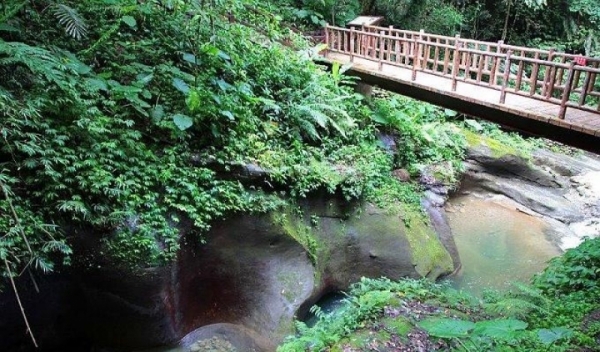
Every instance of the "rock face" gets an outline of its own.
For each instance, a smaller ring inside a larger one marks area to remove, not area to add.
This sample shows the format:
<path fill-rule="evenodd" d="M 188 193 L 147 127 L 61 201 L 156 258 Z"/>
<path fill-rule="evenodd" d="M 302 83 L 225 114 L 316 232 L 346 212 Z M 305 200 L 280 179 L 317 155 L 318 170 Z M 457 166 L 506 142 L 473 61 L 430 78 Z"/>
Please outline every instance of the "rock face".
<path fill-rule="evenodd" d="M 576 156 L 571 156 L 544 151 L 536 151 L 530 160 L 511 154 L 499 154 L 483 142 L 472 146 L 468 153 L 462 190 L 480 190 L 503 195 L 522 205 L 525 211 L 531 212 L 545 219 L 551 229 L 548 234 L 563 250 L 577 245 L 583 236 L 598 235 L 600 231 L 600 160 L 593 156 L 583 154 Z"/>
<path fill-rule="evenodd" d="M 328 292 L 344 290 L 363 276 L 396 278 L 427 276 L 433 278 L 452 272 L 457 259 L 451 256 L 455 248 L 446 249 L 431 226 L 415 213 L 389 213 L 368 204 L 349 204 L 334 197 L 315 197 L 294 206 L 269 214 L 258 215 L 244 214 L 214 224 L 203 245 L 191 233 L 183 236 L 183 246 L 176 263 L 164 268 L 153 268 L 130 272 L 111 267 L 110 263 L 92 263 L 83 270 L 72 270 L 64 279 L 65 289 L 55 291 L 42 288 L 42 294 L 33 294 L 30 288 L 24 288 L 26 310 L 38 301 L 38 309 L 28 310 L 34 323 L 33 331 L 52 331 L 52 336 L 68 336 L 69 340 L 41 338 L 42 350 L 64 349 L 65 344 L 83 346 L 80 351 L 94 346 L 132 350 L 180 342 L 187 350 L 212 345 L 244 351 L 271 351 L 284 337 L 292 332 L 293 320 L 296 315 L 302 316 L 313 303 Z M 16 307 L 9 321 L 4 313 L 0 317 L 0 351 L 21 351 L 20 346 L 28 346 Z M 61 296 L 49 313 L 42 308 L 50 300 L 57 300 L 56 295 Z M 9 304 L 9 291 L 0 303 L 3 308 Z M 62 304 L 68 305 L 69 309 L 61 311 Z M 4 336 L 5 331 L 15 335 Z"/>

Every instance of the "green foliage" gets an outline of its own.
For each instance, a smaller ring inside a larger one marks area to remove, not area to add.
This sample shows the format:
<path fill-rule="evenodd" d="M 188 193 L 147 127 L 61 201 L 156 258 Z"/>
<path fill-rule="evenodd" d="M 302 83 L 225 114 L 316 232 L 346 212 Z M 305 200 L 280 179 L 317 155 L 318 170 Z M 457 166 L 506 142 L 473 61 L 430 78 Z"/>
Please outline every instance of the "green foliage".
<path fill-rule="evenodd" d="M 454 115 L 453 111 L 445 110 L 404 97 L 395 95 L 388 99 L 379 99 L 374 102 L 374 114 L 370 117 L 385 132 L 397 136 L 397 166 L 405 168 L 412 173 L 419 171 L 426 165 L 441 161 L 450 161 L 456 169 L 460 168 L 466 146 L 466 141 L 455 125 L 445 121 L 446 117 Z"/>
<path fill-rule="evenodd" d="M 600 324 L 589 314 L 600 310 L 600 281 L 583 275 L 585 286 L 569 285 L 568 280 L 554 280 L 560 272 L 581 276 L 581 267 L 596 268 L 595 256 L 598 241 L 588 239 L 577 248 L 569 251 L 552 262 L 543 273 L 535 277 L 535 286 L 515 284 L 515 289 L 508 292 L 487 291 L 481 300 L 462 292 L 430 282 L 405 279 L 399 281 L 363 279 L 352 287 L 347 302 L 369 302 L 363 311 L 349 303 L 336 314 L 321 314 L 319 322 L 310 329 L 299 323 L 299 336 L 288 339 L 278 351 L 303 351 L 342 350 L 348 346 L 345 341 L 352 341 L 354 335 L 367 333 L 375 335 L 379 331 L 395 331 L 390 323 L 390 315 L 399 321 L 412 323 L 412 328 L 426 331 L 430 338 L 446 339 L 446 344 L 433 344 L 442 350 L 477 351 L 553 351 L 596 350 Z M 371 345 L 387 345 L 387 340 L 376 340 Z M 430 307 L 424 309 L 423 302 Z M 387 339 L 391 336 L 380 335 Z"/>
<path fill-rule="evenodd" d="M 308 44 L 283 26 L 281 17 L 268 11 L 279 9 L 259 1 L 150 2 L 98 0 L 32 3 L 14 0 L 0 4 L 0 136 L 0 167 L 3 193 L 0 209 L 9 216 L 0 223 L 0 253 L 15 274 L 33 264 L 45 271 L 54 269 L 54 263 L 69 262 L 74 233 L 98 233 L 103 246 L 100 254 L 128 265 L 157 265 L 172 259 L 179 248 L 181 231 L 192 232 L 200 242 L 213 221 L 235 212 L 268 211 L 282 203 L 276 197 L 263 191 L 277 187 L 285 197 L 304 197 L 319 189 L 341 193 L 348 199 L 361 197 L 385 206 L 403 202 L 419 207 L 420 188 L 391 179 L 390 172 L 398 166 L 398 160 L 379 146 L 372 107 L 351 89 L 352 80 L 343 75 L 347 67 L 335 67 L 328 73 L 312 61 Z M 401 123 L 405 140 L 400 158 L 414 166 L 448 158 L 459 159 L 461 154 L 454 143 L 437 148 L 430 139 L 456 138 L 448 128 L 430 118 L 422 133 L 417 116 L 427 119 L 440 111 L 411 102 L 396 101 L 386 110 L 393 115 L 397 109 L 411 116 Z M 268 176 L 263 185 L 246 185 L 215 172 L 250 163 L 267 171 Z M 355 3 L 305 3 L 315 11 L 334 11 L 337 19 L 348 17 Z"/>
<path fill-rule="evenodd" d="M 600 280 L 600 238 L 587 239 L 577 247 L 567 250 L 564 255 L 555 258 L 550 261 L 548 267 L 540 274 L 534 277 L 534 285 L 548 294 L 559 295 L 572 293 L 584 290 L 590 290 L 598 287 L 598 283 Z"/>
<path fill-rule="evenodd" d="M 339 313 L 330 315 L 318 314 L 319 320 L 314 327 L 309 328 L 301 322 L 296 323 L 300 337 L 290 338 L 276 350 L 280 352 L 315 351 L 320 351 L 337 342 L 350 333 L 372 319 L 379 317 L 385 306 L 396 300 L 399 295 L 425 298 L 429 294 L 426 288 L 432 284 L 420 281 L 408 280 L 397 282 L 393 282 L 387 279 L 375 280 L 363 278 L 360 282 L 353 285 L 349 296 Z"/>

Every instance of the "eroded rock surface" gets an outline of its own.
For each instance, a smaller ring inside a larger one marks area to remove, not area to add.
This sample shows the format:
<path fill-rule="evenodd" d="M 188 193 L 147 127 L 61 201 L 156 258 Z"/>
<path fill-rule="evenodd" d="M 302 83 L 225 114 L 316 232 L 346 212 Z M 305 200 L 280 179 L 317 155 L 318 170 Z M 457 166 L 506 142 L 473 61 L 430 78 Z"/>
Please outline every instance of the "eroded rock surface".
<path fill-rule="evenodd" d="M 600 159 L 594 156 L 583 154 L 572 156 L 539 150 L 529 160 L 516 155 L 506 154 L 497 155 L 494 150 L 483 143 L 470 148 L 468 155 L 462 190 L 477 190 L 505 196 L 515 201 L 523 207 L 523 211 L 528 212 L 545 219 L 549 226 L 548 235 L 564 250 L 578 245 L 584 236 L 596 236 L 600 234 Z"/>
<path fill-rule="evenodd" d="M 180 343 L 187 350 L 212 345 L 217 349 L 232 346 L 241 351 L 272 351 L 293 329 L 293 322 L 297 315 L 302 316 L 315 301 L 328 292 L 345 290 L 363 276 L 375 278 L 385 276 L 392 279 L 427 276 L 434 279 L 454 271 L 453 258 L 431 226 L 417 214 L 385 211 L 368 204 L 350 204 L 333 196 L 315 197 L 271 214 L 243 214 L 215 223 L 206 237 L 206 243 L 201 243 L 191 234 L 183 234 L 183 244 L 176 263 L 162 268 L 151 268 L 128 271 L 114 266 L 94 248 L 87 249 L 96 253 L 95 260 L 66 274 L 69 290 L 60 292 L 62 302 L 69 302 L 70 310 L 64 314 L 58 308 L 47 314 L 42 310 L 31 310 L 34 331 L 42 331 L 52 326 L 61 326 L 50 335 L 60 336 L 70 329 L 88 350 L 92 345 L 110 349 L 136 350 L 175 343 L 187 335 Z M 19 325 L 9 331 L 20 331 L 21 338 L 4 339 L 0 330 L 0 351 L 15 351 L 28 344 L 15 307 L 12 321 L 4 321 L 4 316 L 0 316 L 0 326 Z M 41 294 L 33 294 L 30 287 L 25 295 L 27 308 L 36 300 L 41 308 L 55 293 L 47 290 Z M 39 340 L 47 351 L 61 347 L 61 341 Z"/>

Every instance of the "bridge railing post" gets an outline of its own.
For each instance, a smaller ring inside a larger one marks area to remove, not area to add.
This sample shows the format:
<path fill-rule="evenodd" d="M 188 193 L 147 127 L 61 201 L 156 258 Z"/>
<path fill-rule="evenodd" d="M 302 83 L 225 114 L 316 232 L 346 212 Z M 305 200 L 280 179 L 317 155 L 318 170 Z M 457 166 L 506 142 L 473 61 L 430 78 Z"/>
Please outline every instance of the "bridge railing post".
<path fill-rule="evenodd" d="M 499 67 L 498 62 L 500 58 L 500 56 L 499 56 L 502 52 L 502 47 L 504 43 L 501 39 L 497 43 L 496 56 L 494 57 L 490 74 L 490 81 L 489 85 L 492 86 L 496 86 L 497 84 L 497 76 Z"/>
<path fill-rule="evenodd" d="M 567 79 L 564 88 L 558 117 L 563 120 L 565 117 L 567 107 L 566 105 L 569 99 L 572 88 L 574 73 L 575 61 L 571 61 L 569 68 Z"/>
<path fill-rule="evenodd" d="M 545 69 L 543 86 L 542 89 L 542 96 L 545 97 L 549 98 L 550 97 L 552 93 L 553 87 L 550 87 L 551 76 L 554 75 L 553 68 L 554 67 L 549 64 Z M 550 64 L 553 61 L 555 53 L 555 49 L 550 49 L 548 55 L 547 60 Z"/>
<path fill-rule="evenodd" d="M 424 35 L 424 30 L 421 30 L 417 36 L 416 34 L 413 38 L 414 43 L 413 56 L 412 71 L 412 75 L 411 80 L 414 81 L 416 80 L 417 70 L 420 66 L 421 48 L 421 43 L 420 43 L 423 33 Z"/>
<path fill-rule="evenodd" d="M 381 31 L 380 30 L 378 40 L 379 38 L 379 50 L 378 57 L 379 61 L 378 66 L 378 70 L 381 71 L 383 67 L 384 54 L 385 50 L 385 38 L 384 40 L 385 35 L 385 31 Z"/>
<path fill-rule="evenodd" d="M 329 25 L 327 24 L 325 24 L 325 42 L 326 46 L 325 55 L 326 56 L 330 49 L 330 40 L 329 29 Z"/>
<path fill-rule="evenodd" d="M 350 61 L 351 63 L 354 62 L 355 41 L 355 28 L 353 25 L 350 29 L 350 41 L 349 45 L 350 55 Z"/>
<path fill-rule="evenodd" d="M 511 60 L 512 50 L 508 50 L 505 60 L 505 66 L 503 75 L 503 79 L 500 98 L 500 103 L 504 105 L 506 98 L 506 90 L 510 76 L 510 72 Z"/>
<path fill-rule="evenodd" d="M 460 69 L 460 49 L 461 47 L 460 36 L 458 33 L 455 37 L 455 45 L 453 58 L 452 77 L 452 91 L 456 91 L 457 87 L 457 79 L 458 73 Z"/>

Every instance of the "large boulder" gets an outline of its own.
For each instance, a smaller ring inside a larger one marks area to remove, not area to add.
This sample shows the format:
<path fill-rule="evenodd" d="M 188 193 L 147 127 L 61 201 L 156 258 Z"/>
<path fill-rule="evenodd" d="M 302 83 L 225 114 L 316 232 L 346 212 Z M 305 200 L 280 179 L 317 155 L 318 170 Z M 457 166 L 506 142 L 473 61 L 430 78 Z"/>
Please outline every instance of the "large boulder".
<path fill-rule="evenodd" d="M 471 146 L 467 152 L 466 170 L 463 176 L 461 191 L 475 191 L 479 190 L 503 195 L 517 202 L 527 211 L 544 219 L 549 226 L 548 237 L 564 249 L 576 246 L 584 236 L 597 235 L 600 230 L 600 170 L 600 159 L 596 156 L 588 154 L 569 155 L 540 150 L 527 157 L 522 156 L 520 152 L 507 147 L 503 147 L 497 142 L 484 137 L 475 138 L 471 135 L 470 142 Z"/>
<path fill-rule="evenodd" d="M 175 263 L 165 267 L 128 270 L 115 266 L 104 256 L 90 256 L 95 259 L 73 269 L 67 276 L 68 290 L 62 290 L 56 308 L 42 321 L 34 320 L 33 332 L 61 323 L 60 335 L 71 326 L 78 339 L 91 346 L 132 350 L 180 342 L 188 349 L 209 344 L 234 347 L 239 350 L 271 351 L 287 335 L 292 334 L 294 318 L 305 314 L 309 307 L 323 295 L 333 291 L 343 291 L 362 277 L 429 277 L 433 279 L 454 271 L 456 262 L 437 235 L 429 220 L 417 210 L 385 211 L 370 204 L 346 202 L 334 196 L 315 197 L 268 214 L 240 214 L 215 223 L 203 244 L 191 232 L 182 236 L 182 248 Z M 0 315 L 0 326 L 17 327 L 0 331 L 0 351 L 15 351 L 25 343 L 24 329 L 15 311 L 8 322 Z M 33 307 L 36 301 L 38 310 L 29 310 L 32 315 L 43 314 L 44 302 L 56 301 L 51 290 L 34 295 L 29 288 L 25 305 L 26 309 Z M 56 334 L 52 343 L 42 339 L 40 343 L 48 348 L 61 346 Z M 19 338 L 6 338 L 3 331 L 20 332 Z M 68 305 L 70 309 L 61 314 L 61 304 Z"/>

